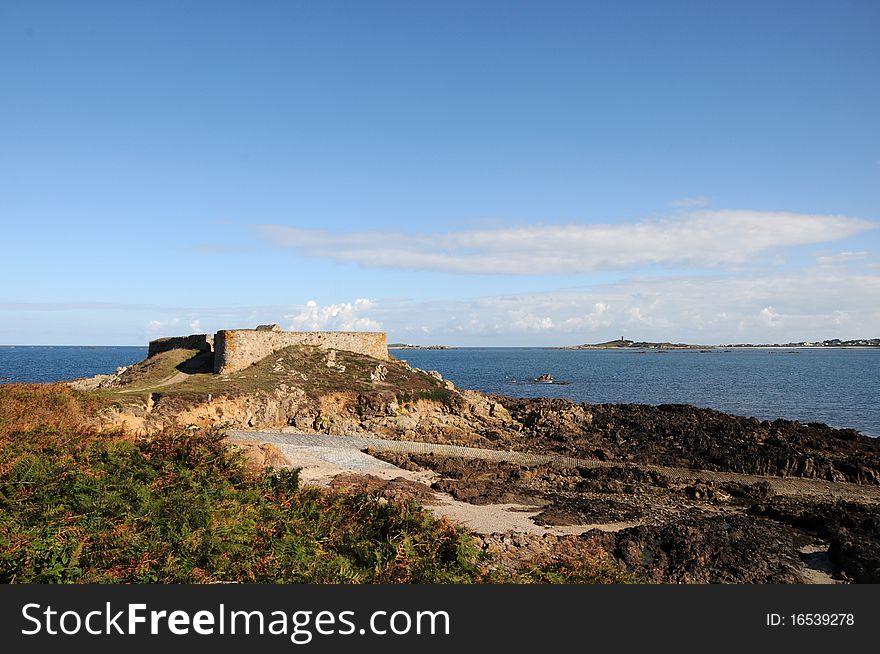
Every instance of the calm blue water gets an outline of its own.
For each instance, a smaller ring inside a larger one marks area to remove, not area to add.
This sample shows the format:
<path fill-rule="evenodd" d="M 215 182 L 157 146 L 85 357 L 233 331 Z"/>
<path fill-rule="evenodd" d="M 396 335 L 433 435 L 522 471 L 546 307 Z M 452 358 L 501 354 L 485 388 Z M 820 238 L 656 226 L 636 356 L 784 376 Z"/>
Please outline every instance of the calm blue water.
<path fill-rule="evenodd" d="M 743 349 L 707 352 L 675 350 L 661 354 L 654 351 L 558 350 L 511 348 L 467 348 L 455 350 L 397 350 L 392 353 L 417 368 L 436 370 L 463 388 L 521 397 L 560 397 L 595 403 L 685 403 L 763 419 L 786 418 L 807 422 L 816 421 L 839 427 L 851 427 L 873 436 L 880 436 L 880 349 L 825 349 L 773 350 Z M 512 380 L 533 379 L 543 373 L 550 373 L 555 379 L 569 381 L 570 385 L 512 384 Z"/>
<path fill-rule="evenodd" d="M 586 402 L 687 403 L 765 419 L 783 418 L 823 422 L 840 427 L 851 427 L 873 436 L 880 436 L 880 349 L 738 350 L 727 352 L 670 351 L 660 355 L 654 351 L 576 351 L 521 348 L 467 348 L 455 350 L 393 350 L 394 355 L 421 369 L 437 370 L 463 388 L 523 397 L 562 397 Z M 56 381 L 113 372 L 118 366 L 130 365 L 146 357 L 146 347 L 62 347 L 18 346 L 0 348 L 0 383 Z M 546 371 L 569 385 L 523 384 L 510 381 L 533 379 Z"/>
<path fill-rule="evenodd" d="M 147 357 L 147 347 L 31 346 L 0 346 L 0 383 L 29 382 L 52 382 L 96 375 L 113 373 L 117 367 L 131 365 Z"/>

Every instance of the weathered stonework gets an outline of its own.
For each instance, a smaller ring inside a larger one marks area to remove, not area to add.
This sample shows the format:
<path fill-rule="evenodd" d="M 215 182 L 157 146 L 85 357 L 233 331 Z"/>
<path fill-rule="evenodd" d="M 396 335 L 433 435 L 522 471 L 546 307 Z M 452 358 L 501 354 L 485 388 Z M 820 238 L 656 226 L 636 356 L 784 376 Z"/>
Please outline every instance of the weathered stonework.
<path fill-rule="evenodd" d="M 212 351 L 213 347 L 214 336 L 207 334 L 196 334 L 187 336 L 160 338 L 149 342 L 148 357 L 152 357 L 162 352 L 177 349 L 191 349 L 198 350 L 202 352 L 208 352 Z"/>
<path fill-rule="evenodd" d="M 382 360 L 389 359 L 385 332 L 283 332 L 278 325 L 262 325 L 255 329 L 222 330 L 213 335 L 203 334 L 155 339 L 149 343 L 148 357 L 173 349 L 193 349 L 202 352 L 214 352 L 214 373 L 227 373 L 241 370 L 281 349 L 294 345 L 307 345 L 329 350 L 340 350 L 358 353 Z"/>
<path fill-rule="evenodd" d="M 222 330 L 217 332 L 214 338 L 214 373 L 226 373 L 239 371 L 283 348 L 294 345 L 307 345 L 321 348 L 348 351 L 362 354 L 381 360 L 388 360 L 387 340 L 385 332 L 296 332 L 244 330 Z"/>

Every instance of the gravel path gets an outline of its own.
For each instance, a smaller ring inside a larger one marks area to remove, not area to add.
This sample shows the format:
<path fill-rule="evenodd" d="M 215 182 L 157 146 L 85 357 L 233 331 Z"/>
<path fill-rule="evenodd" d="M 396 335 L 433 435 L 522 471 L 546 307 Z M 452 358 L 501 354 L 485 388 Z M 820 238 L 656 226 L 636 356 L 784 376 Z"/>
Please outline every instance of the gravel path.
<path fill-rule="evenodd" d="M 514 463 L 522 465 L 544 465 L 565 468 L 589 468 L 634 466 L 641 469 L 660 473 L 670 478 L 686 481 L 734 482 L 748 484 L 767 481 L 777 495 L 810 495 L 867 501 L 880 502 L 880 487 L 849 483 L 797 478 L 769 477 L 745 474 L 603 461 L 556 455 L 543 455 L 460 446 L 409 441 L 396 441 L 374 437 L 243 431 L 231 430 L 226 433 L 230 439 L 273 443 L 287 450 L 307 452 L 341 467 L 356 471 L 375 468 L 378 460 L 363 453 L 367 449 L 407 454 L 428 454 Z M 400 469 L 385 463 L 396 471 Z"/>
<path fill-rule="evenodd" d="M 424 485 L 426 490 L 440 477 L 430 470 L 415 471 L 405 470 L 362 452 L 367 446 L 390 451 L 404 451 L 400 449 L 389 449 L 386 445 L 394 446 L 396 442 L 385 440 L 271 432 L 227 431 L 227 439 L 240 443 L 271 443 L 279 449 L 290 465 L 300 469 L 300 480 L 307 485 L 329 486 L 340 473 L 351 473 L 374 476 L 389 480 L 401 477 Z M 606 531 L 615 531 L 640 524 L 636 522 L 618 522 L 561 526 L 538 525 L 530 519 L 541 511 L 541 507 L 516 504 L 498 504 L 476 505 L 454 499 L 448 493 L 433 491 L 434 499 L 418 502 L 438 516 L 444 516 L 462 524 L 472 531 L 486 535 L 511 531 L 538 534 L 572 535 L 595 529 Z"/>

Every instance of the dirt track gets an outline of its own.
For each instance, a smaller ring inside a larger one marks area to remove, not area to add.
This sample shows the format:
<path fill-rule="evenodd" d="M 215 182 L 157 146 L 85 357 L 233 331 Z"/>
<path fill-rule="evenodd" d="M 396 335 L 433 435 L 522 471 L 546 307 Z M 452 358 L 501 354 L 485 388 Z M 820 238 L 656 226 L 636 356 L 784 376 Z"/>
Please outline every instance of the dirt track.
<path fill-rule="evenodd" d="M 246 448 L 267 444 L 275 445 L 286 460 L 287 465 L 300 468 L 300 478 L 303 483 L 333 488 L 347 487 L 351 489 L 378 490 L 395 496 L 400 489 L 409 498 L 428 508 L 433 512 L 461 523 L 473 532 L 486 535 L 511 531 L 541 535 L 575 535 L 591 530 L 614 531 L 639 524 L 631 521 L 599 521 L 574 525 L 541 525 L 532 520 L 541 510 L 540 506 L 514 501 L 480 505 L 458 500 L 447 493 L 431 489 L 440 476 L 428 470 L 415 471 L 398 467 L 360 451 L 369 448 L 377 452 L 376 445 L 389 444 L 393 447 L 396 442 L 377 439 L 266 432 L 230 431 L 226 433 L 229 440 Z M 385 451 L 403 451 L 399 448 Z"/>

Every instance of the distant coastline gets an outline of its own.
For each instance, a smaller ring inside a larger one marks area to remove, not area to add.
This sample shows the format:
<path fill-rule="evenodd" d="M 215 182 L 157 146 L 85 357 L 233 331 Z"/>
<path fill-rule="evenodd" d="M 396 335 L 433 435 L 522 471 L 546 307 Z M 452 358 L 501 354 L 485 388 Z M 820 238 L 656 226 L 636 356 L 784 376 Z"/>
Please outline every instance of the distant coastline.
<path fill-rule="evenodd" d="M 54 348 L 58 349 L 65 348 L 70 349 L 74 348 L 81 349 L 117 349 L 121 348 L 138 349 L 146 349 L 146 346 L 140 345 L 56 345 L 34 344 L 0 344 L 0 348 L 4 349 L 27 348 L 35 349 L 36 348 Z"/>
<path fill-rule="evenodd" d="M 644 342 L 619 339 L 602 343 L 556 347 L 551 349 L 565 350 L 630 349 L 662 349 L 709 350 L 743 348 L 763 349 L 778 348 L 851 348 L 880 347 L 880 338 L 872 339 L 855 339 L 849 340 L 833 339 L 812 342 L 808 341 L 770 344 L 747 344 L 741 343 L 718 345 L 702 345 L 666 342 Z"/>
<path fill-rule="evenodd" d="M 424 346 L 400 343 L 392 343 L 387 346 L 389 350 L 447 350 L 458 349 L 458 348 L 442 345 L 436 345 Z"/>

